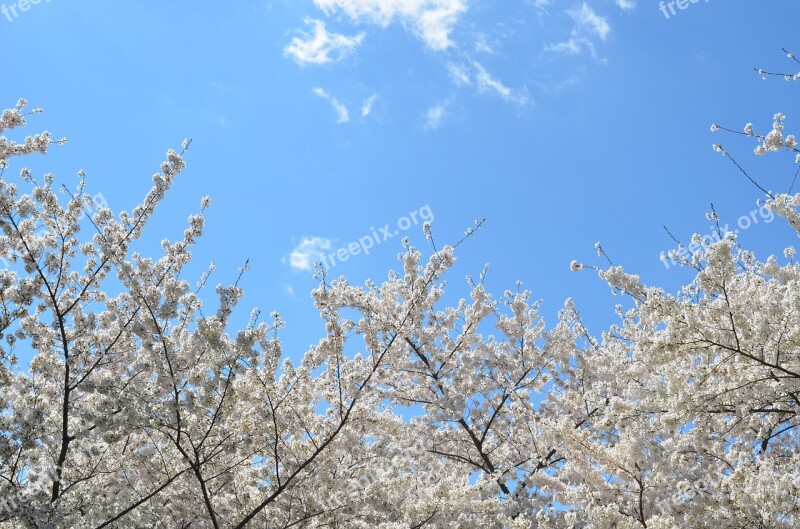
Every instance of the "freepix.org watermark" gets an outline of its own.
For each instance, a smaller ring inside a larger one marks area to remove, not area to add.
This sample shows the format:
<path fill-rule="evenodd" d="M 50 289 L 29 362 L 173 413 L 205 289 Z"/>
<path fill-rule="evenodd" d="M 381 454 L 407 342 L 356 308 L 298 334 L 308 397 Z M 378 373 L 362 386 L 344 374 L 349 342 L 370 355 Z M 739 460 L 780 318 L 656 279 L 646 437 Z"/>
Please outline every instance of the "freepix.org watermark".
<path fill-rule="evenodd" d="M 48 3 L 52 0 L 18 0 L 16 3 L 0 5 L 0 12 L 9 22 L 13 22 L 15 19 L 19 18 L 21 14 L 29 11 L 32 6 L 42 3 Z"/>
<path fill-rule="evenodd" d="M 411 212 L 406 216 L 399 218 L 393 228 L 389 223 L 380 228 L 370 227 L 370 233 L 330 253 L 324 253 L 320 255 L 320 264 L 325 270 L 336 266 L 338 262 L 345 262 L 352 256 L 361 254 L 368 255 L 372 248 L 421 223 L 434 221 L 434 215 L 429 205 L 424 205 L 417 210 Z"/>
<path fill-rule="evenodd" d="M 690 5 L 700 3 L 708 3 L 710 0 L 673 0 L 669 1 L 659 1 L 659 10 L 664 14 L 665 18 L 669 19 L 677 14 L 679 10 L 682 11 L 687 9 Z"/>

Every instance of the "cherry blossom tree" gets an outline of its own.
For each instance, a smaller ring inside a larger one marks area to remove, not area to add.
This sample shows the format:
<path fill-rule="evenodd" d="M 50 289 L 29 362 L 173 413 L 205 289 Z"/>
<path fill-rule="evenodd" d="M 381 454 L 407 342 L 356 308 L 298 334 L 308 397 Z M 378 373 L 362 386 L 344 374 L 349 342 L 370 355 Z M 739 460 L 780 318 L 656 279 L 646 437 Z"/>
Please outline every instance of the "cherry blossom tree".
<path fill-rule="evenodd" d="M 182 276 L 204 227 L 203 213 L 211 199 L 202 199 L 200 213 L 190 216 L 182 239 L 162 242 L 163 254 L 158 260 L 143 256 L 133 249 L 172 183 L 185 168 L 186 140 L 180 152 L 169 151 L 142 203 L 118 215 L 92 202 L 83 173 L 76 188 L 57 187 L 52 173 L 37 177 L 23 166 L 16 184 L 8 173 L 15 158 L 46 152 L 54 141 L 46 132 L 19 142 L 0 138 L 0 253 L 9 264 L 0 276 L 3 322 L 0 355 L 0 498 L 0 527 L 352 527 L 493 526 L 504 516 L 520 514 L 504 502 L 515 469 L 548 465 L 553 454 L 532 456 L 527 444 L 536 434 L 525 421 L 536 414 L 528 395 L 542 387 L 553 364 L 535 344 L 543 328 L 527 305 L 527 293 L 507 297 L 514 316 L 499 318 L 505 339 L 483 338 L 477 327 L 500 307 L 476 284 L 472 301 L 442 312 L 433 308 L 443 293 L 441 277 L 454 261 L 452 246 L 435 251 L 424 264 L 418 251 L 408 245 L 402 259 L 404 275 L 392 274 L 383 286 L 352 287 L 342 280 L 323 281 L 313 297 L 326 326 L 326 335 L 295 364 L 282 356 L 277 313 L 265 324 L 255 310 L 246 329 L 231 331 L 230 318 L 243 293 L 238 284 L 217 287 L 216 308 L 205 308 L 206 273 L 195 286 Z M 26 126 L 31 113 L 24 100 L 2 114 L 0 133 Z M 429 414 L 407 423 L 394 406 L 421 403 Z M 18 350 L 33 358 L 28 369 L 17 365 Z M 355 321 L 342 314 L 361 312 Z"/>
<path fill-rule="evenodd" d="M 232 317 L 244 294 L 239 279 L 208 294 L 213 266 L 199 278 L 188 280 L 193 248 L 203 234 L 206 196 L 178 241 L 164 240 L 160 258 L 145 257 L 135 250 L 161 200 L 184 169 L 189 141 L 167 155 L 141 203 L 116 215 L 93 200 L 82 172 L 75 187 L 57 186 L 54 174 L 37 175 L 16 163 L 58 144 L 47 131 L 15 143 L 12 138 L 34 114 L 23 100 L 0 116 L 0 255 L 6 263 L 0 281 L 0 528 L 243 528 L 248 527 L 565 529 L 570 528 L 789 528 L 798 525 L 800 488 L 800 271 L 793 248 L 763 261 L 739 246 L 736 235 L 724 230 L 715 211 L 709 217 L 718 227 L 714 241 L 693 238 L 697 250 L 672 254 L 694 277 L 676 295 L 646 284 L 620 266 L 592 267 L 573 261 L 572 270 L 593 269 L 625 301 L 616 309 L 620 321 L 597 338 L 584 325 L 579 308 L 569 300 L 551 329 L 544 324 L 531 293 L 518 287 L 495 299 L 484 287 L 485 270 L 468 284 L 469 295 L 451 307 L 444 303 L 445 276 L 454 263 L 457 245 L 437 247 L 429 224 L 423 228 L 431 248 L 428 257 L 405 240 L 399 269 L 380 283 L 353 284 L 321 274 L 312 298 L 325 326 L 321 339 L 295 362 L 283 355 L 280 336 L 283 319 L 274 312 L 265 323 L 256 308 L 244 329 L 236 329 Z M 741 131 L 715 125 L 711 128 L 755 142 L 756 155 L 800 154 L 794 136 L 784 133 L 785 116 L 777 114 L 765 135 L 750 123 Z M 714 146 L 762 195 L 760 206 L 784 217 L 800 236 L 800 194 L 773 192 L 753 178 L 726 148 Z M 21 366 L 20 353 L 33 360 Z"/>
<path fill-rule="evenodd" d="M 551 338 L 572 348 L 568 361 L 560 366 L 557 386 L 548 402 L 560 415 L 558 435 L 566 459 L 559 480 L 552 489 L 555 499 L 571 508 L 553 527 L 679 528 L 684 527 L 761 528 L 795 528 L 800 520 L 800 338 L 798 272 L 795 248 L 787 247 L 781 260 L 773 255 L 762 262 L 738 244 L 736 234 L 723 229 L 714 210 L 708 216 L 718 227 L 713 241 L 693 236 L 694 253 L 683 246 L 671 256 L 693 271 L 695 278 L 676 295 L 645 284 L 621 267 L 594 268 L 615 293 L 624 294 L 630 303 L 617 309 L 621 321 L 597 338 L 588 332 L 575 305 L 569 301 Z M 713 147 L 763 195 L 758 205 L 784 218 L 800 236 L 800 194 L 792 194 L 797 170 L 787 193 L 772 192 L 762 185 L 720 144 Z M 785 115 L 775 114 L 770 132 L 760 135 L 749 122 L 741 132 L 714 124 L 711 131 L 734 133 L 755 141 L 755 155 L 790 153 L 794 162 L 800 163 L 796 137 L 784 131 Z M 589 268 L 576 262 L 572 269 Z M 799 78 L 785 73 L 786 80 Z M 571 427 L 577 419 L 582 427 Z"/>

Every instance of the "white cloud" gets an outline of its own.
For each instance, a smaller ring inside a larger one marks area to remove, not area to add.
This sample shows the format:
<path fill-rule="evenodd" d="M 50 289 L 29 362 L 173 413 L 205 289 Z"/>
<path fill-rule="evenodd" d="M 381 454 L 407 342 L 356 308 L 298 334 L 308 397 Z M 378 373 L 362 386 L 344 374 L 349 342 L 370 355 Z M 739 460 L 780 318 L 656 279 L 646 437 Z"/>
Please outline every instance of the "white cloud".
<path fill-rule="evenodd" d="M 627 11 L 632 10 L 635 8 L 636 4 L 636 0 L 615 0 L 615 3 L 622 9 Z"/>
<path fill-rule="evenodd" d="M 450 77 L 457 86 L 466 86 L 471 84 L 471 78 L 468 69 L 465 65 L 453 63 L 452 62 L 447 64 L 447 70 Z"/>
<path fill-rule="evenodd" d="M 501 96 L 504 100 L 524 105 L 528 102 L 527 92 L 525 88 L 520 91 L 511 89 L 498 79 L 494 78 L 481 63 L 474 61 L 469 65 L 461 64 L 452 62 L 448 63 L 446 67 L 451 80 L 458 86 L 473 86 L 473 81 L 479 91 L 483 93 L 490 92 Z"/>
<path fill-rule="evenodd" d="M 578 55 L 585 49 L 589 51 L 592 57 L 597 57 L 593 37 L 605 41 L 610 33 L 611 28 L 606 18 L 599 15 L 584 1 L 581 5 L 568 10 L 567 14 L 576 22 L 568 40 L 554 44 L 545 47 L 545 51 Z M 615 0 L 620 7 L 631 5 L 636 0 Z"/>
<path fill-rule="evenodd" d="M 611 30 L 610 26 L 605 18 L 600 16 L 585 2 L 580 7 L 571 9 L 567 13 L 572 17 L 575 22 L 588 31 L 597 35 L 602 40 L 606 39 Z"/>
<path fill-rule="evenodd" d="M 363 33 L 350 37 L 340 34 L 327 32 L 324 21 L 306 18 L 305 23 L 313 26 L 314 30 L 313 34 L 300 31 L 300 36 L 294 37 L 284 50 L 284 54 L 293 58 L 301 65 L 310 64 L 323 64 L 342 60 L 354 52 L 364 39 Z"/>
<path fill-rule="evenodd" d="M 425 112 L 425 117 L 426 121 L 425 128 L 432 130 L 439 128 L 446 113 L 446 108 L 447 102 L 433 106 Z"/>
<path fill-rule="evenodd" d="M 314 88 L 313 93 L 319 97 L 328 101 L 336 112 L 338 117 L 337 123 L 345 123 L 349 122 L 350 118 L 348 110 L 346 106 L 338 100 L 330 95 L 323 88 Z"/>
<path fill-rule="evenodd" d="M 495 55 L 496 53 L 495 46 L 489 42 L 489 37 L 482 33 L 478 33 L 475 37 L 475 41 L 474 48 L 476 53 L 483 53 L 491 55 Z"/>
<path fill-rule="evenodd" d="M 363 102 L 361 110 L 361 114 L 362 118 L 365 118 L 371 114 L 374 105 L 378 98 L 378 94 L 374 94 Z"/>
<path fill-rule="evenodd" d="M 551 51 L 559 53 L 565 53 L 569 54 L 576 55 L 580 53 L 582 49 L 582 45 L 581 41 L 573 36 L 569 40 L 547 46 L 545 49 L 547 51 Z"/>
<path fill-rule="evenodd" d="M 292 251 L 289 256 L 289 264 L 292 269 L 299 271 L 313 271 L 314 261 L 320 261 L 325 251 L 330 250 L 332 246 L 332 240 L 325 238 L 316 236 L 314 237 L 304 237 L 301 241 Z"/>
<path fill-rule="evenodd" d="M 314 0 L 315 5 L 329 15 L 341 11 L 355 21 L 363 21 L 383 27 L 387 26 L 396 20 L 411 27 L 431 49 L 438 51 L 446 50 L 453 44 L 450 38 L 451 33 L 459 18 L 467 9 L 467 0 Z"/>
<path fill-rule="evenodd" d="M 511 95 L 511 89 L 507 87 L 500 81 L 492 77 L 480 63 L 473 63 L 477 71 L 476 77 L 478 88 L 482 91 L 493 91 L 501 95 L 504 99 L 508 99 Z"/>
<path fill-rule="evenodd" d="M 575 55 L 580 54 L 584 48 L 588 49 L 593 57 L 596 56 L 595 47 L 589 39 L 578 37 L 573 31 L 573 35 L 566 41 L 550 45 L 545 48 L 545 51 L 550 51 L 558 53 L 565 53 Z"/>
<path fill-rule="evenodd" d="M 476 71 L 475 77 L 479 91 L 484 92 L 493 92 L 499 95 L 504 99 L 521 105 L 527 104 L 528 100 L 526 89 L 521 92 L 515 91 L 508 87 L 498 79 L 492 77 L 482 64 L 476 62 L 472 63 Z"/>

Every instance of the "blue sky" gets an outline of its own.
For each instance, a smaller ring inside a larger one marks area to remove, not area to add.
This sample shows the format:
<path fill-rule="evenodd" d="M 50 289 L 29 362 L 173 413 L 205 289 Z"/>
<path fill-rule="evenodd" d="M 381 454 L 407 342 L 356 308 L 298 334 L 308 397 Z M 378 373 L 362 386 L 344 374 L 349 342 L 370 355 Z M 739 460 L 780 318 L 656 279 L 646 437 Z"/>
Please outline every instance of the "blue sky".
<path fill-rule="evenodd" d="M 455 295 L 465 295 L 464 277 L 491 263 L 487 284 L 498 295 L 519 280 L 544 302 L 543 313 L 551 323 L 566 297 L 572 297 L 596 331 L 614 319 L 610 309 L 618 301 L 592 273 L 570 273 L 571 259 L 601 265 L 593 246 L 599 240 L 615 263 L 673 291 L 690 276 L 660 262 L 659 254 L 674 247 L 662 225 L 687 242 L 692 233 L 710 231 L 704 215 L 713 201 L 726 224 L 754 210 L 758 191 L 710 147 L 721 142 L 768 188 L 785 192 L 795 169 L 790 155 L 755 159 L 750 141 L 710 133 L 712 121 L 738 129 L 751 120 L 758 130 L 769 130 L 773 113 L 785 112 L 787 131 L 800 131 L 796 83 L 761 80 L 751 68 L 793 69 L 780 48 L 800 49 L 791 24 L 800 14 L 797 1 L 702 0 L 666 16 L 657 2 L 638 0 L 505 0 L 333 0 L 218 3 L 44 0 L 21 11 L 19 2 L 0 0 L 10 15 L 0 15 L 4 71 L 0 92 L 8 108 L 21 96 L 47 112 L 31 121 L 31 129 L 46 128 L 71 140 L 31 166 L 69 182 L 81 168 L 114 210 L 129 209 L 145 194 L 167 148 L 178 148 L 184 136 L 193 139 L 186 170 L 151 224 L 142 248 L 156 254 L 161 238 L 178 238 L 203 195 L 212 195 L 206 233 L 195 253 L 197 277 L 212 260 L 218 267 L 212 282 L 233 281 L 237 267 L 250 257 L 253 267 L 245 279 L 244 318 L 252 306 L 281 311 L 289 325 L 283 334 L 293 355 L 317 340 L 324 331 L 307 294 L 317 283 L 303 266 L 318 248 L 338 249 L 353 242 L 428 206 L 438 244 L 457 241 L 477 217 L 487 223 L 459 252 L 460 261 L 448 280 Z M 402 249 L 398 235 L 331 268 L 355 282 L 384 278 Z M 762 220 L 741 233 L 742 242 L 764 255 L 794 243 L 792 232 L 780 221 L 769 223 Z M 420 247 L 426 246 L 420 222 L 404 232 Z"/>

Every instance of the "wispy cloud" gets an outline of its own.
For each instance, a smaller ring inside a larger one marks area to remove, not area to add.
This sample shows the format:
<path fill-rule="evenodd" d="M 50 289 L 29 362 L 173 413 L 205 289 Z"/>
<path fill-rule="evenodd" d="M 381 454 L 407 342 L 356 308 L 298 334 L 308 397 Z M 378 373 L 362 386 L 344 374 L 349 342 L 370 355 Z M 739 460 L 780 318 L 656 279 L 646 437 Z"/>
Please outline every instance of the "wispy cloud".
<path fill-rule="evenodd" d="M 482 33 L 476 33 L 475 38 L 474 49 L 476 53 L 482 53 L 490 55 L 495 55 L 496 53 L 495 47 L 496 45 L 490 42 L 489 38 L 486 34 Z"/>
<path fill-rule="evenodd" d="M 523 105 L 528 102 L 526 90 L 514 90 L 506 85 L 500 80 L 492 76 L 482 64 L 473 60 L 469 65 L 461 64 L 452 62 L 447 65 L 448 74 L 453 82 L 459 86 L 475 86 L 482 93 L 490 93 L 498 95 L 507 101 Z"/>
<path fill-rule="evenodd" d="M 596 34 L 601 40 L 605 40 L 612 29 L 605 18 L 600 16 L 584 1 L 580 6 L 566 11 L 570 16 L 578 25 L 592 33 Z"/>
<path fill-rule="evenodd" d="M 378 98 L 378 94 L 373 94 L 367 99 L 363 102 L 361 109 L 361 114 L 362 118 L 365 118 L 371 114 L 374 105 Z"/>
<path fill-rule="evenodd" d="M 468 66 L 451 62 L 447 64 L 447 70 L 450 77 L 456 85 L 461 86 L 471 85 L 471 78 Z"/>
<path fill-rule="evenodd" d="M 479 90 L 484 91 L 494 91 L 505 99 L 508 99 L 511 95 L 511 89 L 506 86 L 500 81 L 492 77 L 480 63 L 473 63 L 477 71 L 476 78 Z"/>
<path fill-rule="evenodd" d="M 446 110 L 447 102 L 444 102 L 429 108 L 425 113 L 425 128 L 429 130 L 434 130 L 440 127 L 443 119 L 446 114 Z"/>
<path fill-rule="evenodd" d="M 331 250 L 333 240 L 322 237 L 315 236 L 313 237 L 304 237 L 301 241 L 292 251 L 289 256 L 288 263 L 292 269 L 299 271 L 313 271 L 314 262 L 320 261 L 325 251 Z"/>
<path fill-rule="evenodd" d="M 521 90 L 516 90 L 509 87 L 500 80 L 491 75 L 483 64 L 472 60 L 469 64 L 453 62 L 447 63 L 446 68 L 449 76 L 455 85 L 460 86 L 474 86 L 482 93 L 490 93 L 498 95 L 508 102 L 512 102 L 520 105 L 524 105 L 528 103 L 528 97 L 527 90 L 524 86 Z"/>
<path fill-rule="evenodd" d="M 453 43 L 450 36 L 461 15 L 467 10 L 467 0 L 314 0 L 315 5 L 328 15 L 341 11 L 353 20 L 385 27 L 397 20 L 408 27 L 422 39 L 429 48 L 438 51 L 447 50 Z"/>
<path fill-rule="evenodd" d="M 635 0 L 615 0 L 615 3 L 622 9 L 627 11 L 632 10 L 635 8 L 637 1 Z"/>
<path fill-rule="evenodd" d="M 588 39 L 580 37 L 573 33 L 573 35 L 568 40 L 546 46 L 545 51 L 575 55 L 580 54 L 583 50 L 585 48 L 589 50 L 592 56 L 596 55 L 595 49 L 593 43 Z"/>
<path fill-rule="evenodd" d="M 575 24 L 568 40 L 546 46 L 544 51 L 577 55 L 588 49 L 593 58 L 597 56 L 593 39 L 606 40 L 611 32 L 611 27 L 606 18 L 599 15 L 584 1 L 582 4 L 566 11 Z M 633 0 L 615 0 L 618 6 L 629 5 Z"/>
<path fill-rule="evenodd" d="M 285 55 L 291 57 L 301 65 L 310 64 L 322 64 L 339 61 L 352 54 L 363 41 L 364 37 L 363 33 L 350 37 L 340 34 L 328 32 L 323 21 L 315 19 L 306 18 L 304 23 L 313 26 L 313 33 L 300 32 L 300 36 L 294 37 L 284 50 Z"/>
<path fill-rule="evenodd" d="M 317 96 L 329 102 L 330 104 L 337 114 L 338 118 L 336 123 L 346 123 L 350 121 L 349 113 L 347 107 L 337 99 L 333 97 L 321 88 L 314 88 L 313 93 Z"/>

